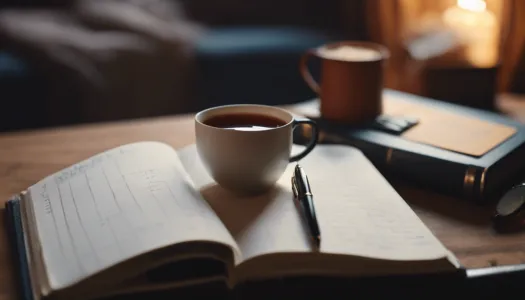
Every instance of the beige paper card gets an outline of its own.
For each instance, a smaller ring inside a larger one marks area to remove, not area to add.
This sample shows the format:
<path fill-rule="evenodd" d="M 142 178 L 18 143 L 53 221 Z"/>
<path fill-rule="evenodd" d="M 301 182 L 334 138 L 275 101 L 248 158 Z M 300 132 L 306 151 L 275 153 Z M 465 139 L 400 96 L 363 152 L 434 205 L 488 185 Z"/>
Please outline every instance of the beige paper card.
<path fill-rule="evenodd" d="M 418 118 L 419 124 L 403 133 L 402 137 L 410 140 L 461 153 L 473 156 L 481 156 L 510 137 L 516 132 L 515 128 L 474 118 L 475 117 L 464 116 L 448 110 L 429 107 L 427 106 L 396 99 L 393 97 L 388 101 L 384 101 L 384 114 L 392 116 L 408 116 Z"/>

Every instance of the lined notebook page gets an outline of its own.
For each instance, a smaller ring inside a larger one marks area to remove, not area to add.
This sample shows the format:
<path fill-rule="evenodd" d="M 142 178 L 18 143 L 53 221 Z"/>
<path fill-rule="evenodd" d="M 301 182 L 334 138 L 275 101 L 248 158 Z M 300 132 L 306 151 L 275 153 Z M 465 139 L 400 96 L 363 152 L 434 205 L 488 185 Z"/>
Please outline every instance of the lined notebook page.
<path fill-rule="evenodd" d="M 420 220 L 418 217 L 361 152 L 347 146 L 319 145 L 304 159 L 300 162 L 309 177 L 322 237 L 321 251 L 325 253 L 346 254 L 395 260 L 412 260 L 443 258 L 449 253 Z M 307 236 L 307 229 L 303 226 L 302 216 L 294 205 L 290 181 L 295 164 L 290 164 L 274 190 L 265 195 L 248 198 L 237 197 L 216 185 L 202 168 L 200 161 L 192 146 L 178 152 L 182 162 L 195 183 L 235 238 L 241 250 L 244 259 L 268 253 L 281 252 L 296 252 L 311 251 L 312 247 Z M 295 151 L 300 147 L 294 147 Z"/>
<path fill-rule="evenodd" d="M 163 246 L 187 240 L 206 240 L 222 242 L 234 247 L 234 241 L 208 205 L 192 188 L 174 150 L 164 144 L 153 142 L 144 142 L 123 146 L 98 155 L 55 174 L 32 186 L 29 190 L 34 208 L 38 233 L 43 251 L 43 257 L 51 287 L 57 289 L 70 285 L 110 266 L 141 253 Z"/>

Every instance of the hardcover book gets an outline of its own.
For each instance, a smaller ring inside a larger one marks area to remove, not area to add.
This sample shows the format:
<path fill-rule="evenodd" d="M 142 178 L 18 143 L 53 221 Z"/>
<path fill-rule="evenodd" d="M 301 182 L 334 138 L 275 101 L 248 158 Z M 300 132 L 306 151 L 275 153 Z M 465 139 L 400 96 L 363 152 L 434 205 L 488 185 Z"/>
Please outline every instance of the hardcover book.
<path fill-rule="evenodd" d="M 368 124 L 348 125 L 327 121 L 320 116 L 317 99 L 302 105 L 299 112 L 317 121 L 320 128 L 320 142 L 328 144 L 344 144 L 353 146 L 361 150 L 383 174 L 403 178 L 417 185 L 443 193 L 481 203 L 489 202 L 497 198 L 518 180 L 525 170 L 525 130 L 524 125 L 501 114 L 468 107 L 386 89 L 383 95 L 383 115 Z M 309 130 L 298 129 L 295 133 L 297 140 L 307 137 Z"/>

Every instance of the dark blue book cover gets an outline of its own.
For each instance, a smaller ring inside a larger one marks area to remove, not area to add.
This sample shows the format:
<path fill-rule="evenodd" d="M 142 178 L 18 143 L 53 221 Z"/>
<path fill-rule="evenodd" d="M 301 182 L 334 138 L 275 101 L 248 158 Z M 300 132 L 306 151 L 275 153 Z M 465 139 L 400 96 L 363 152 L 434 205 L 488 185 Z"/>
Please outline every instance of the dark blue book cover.
<path fill-rule="evenodd" d="M 305 114 L 315 120 L 320 128 L 320 143 L 347 144 L 359 148 L 384 175 L 403 179 L 416 185 L 446 194 L 480 203 L 485 203 L 496 199 L 522 176 L 525 169 L 525 130 L 522 124 L 499 113 L 472 108 L 386 89 L 383 97 L 384 115 L 371 123 L 350 126 L 325 120 L 311 107 L 305 110 Z M 295 140 L 299 143 L 308 137 L 309 128 L 298 128 L 295 133 Z"/>
<path fill-rule="evenodd" d="M 20 205 L 20 197 L 15 195 L 12 199 L 8 200 L 5 207 L 6 215 L 6 228 L 7 228 L 11 251 L 13 254 L 15 270 L 18 277 L 17 281 L 19 294 L 20 299 L 27 300 L 33 300 L 33 297 L 31 285 L 31 280 L 29 274 L 29 266 L 26 255 L 26 248 L 23 229 L 22 225 Z"/>

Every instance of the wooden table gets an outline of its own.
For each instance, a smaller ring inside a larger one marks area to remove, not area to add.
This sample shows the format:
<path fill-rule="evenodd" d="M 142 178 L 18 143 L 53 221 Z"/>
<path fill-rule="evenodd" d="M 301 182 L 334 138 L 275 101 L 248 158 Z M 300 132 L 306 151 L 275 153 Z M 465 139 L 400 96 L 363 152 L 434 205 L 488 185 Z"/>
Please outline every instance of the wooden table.
<path fill-rule="evenodd" d="M 0 205 L 2 209 L 0 216 L 0 300 L 16 299 L 14 269 L 7 244 L 3 207 L 5 202 L 12 194 L 20 192 L 44 177 L 72 164 L 105 150 L 127 143 L 145 140 L 153 140 L 165 142 L 176 148 L 193 143 L 194 139 L 193 117 L 189 115 L 101 124 L 77 126 L 26 132 L 0 134 Z M 505 265 L 525 262 L 525 234 L 503 236 L 495 234 L 490 228 L 489 218 L 492 212 L 492 207 L 477 207 L 469 203 L 420 190 L 396 182 L 395 187 L 426 224 L 448 248 L 455 253 L 463 265 L 469 268 L 483 267 L 498 264 Z M 296 111 L 302 111 L 296 107 Z"/>

